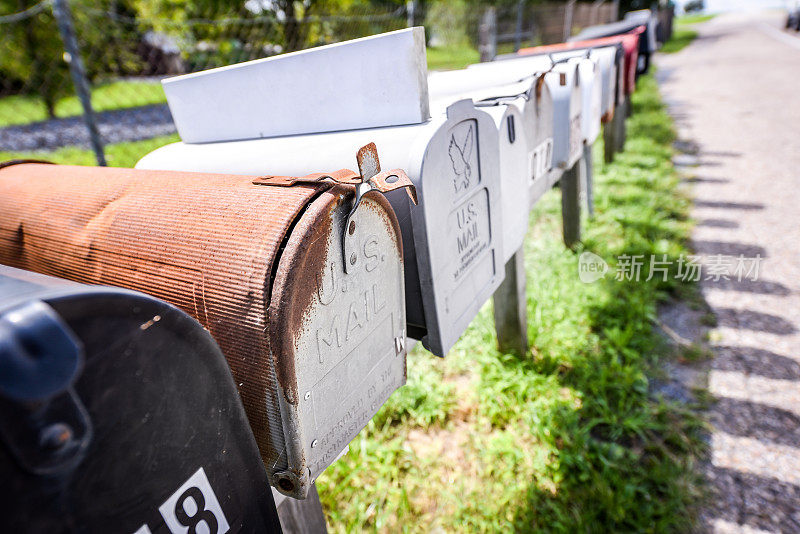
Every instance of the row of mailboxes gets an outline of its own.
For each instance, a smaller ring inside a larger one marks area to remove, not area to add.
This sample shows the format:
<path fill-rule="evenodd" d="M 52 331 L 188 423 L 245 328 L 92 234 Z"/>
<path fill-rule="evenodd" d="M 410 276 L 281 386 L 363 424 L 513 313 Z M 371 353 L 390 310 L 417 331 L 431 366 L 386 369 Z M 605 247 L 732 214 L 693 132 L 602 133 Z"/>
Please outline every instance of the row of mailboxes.
<path fill-rule="evenodd" d="M 433 353 L 444 357 L 503 280 L 505 263 L 523 245 L 530 205 L 587 155 L 618 88 L 619 45 L 549 57 L 533 55 L 425 76 L 423 42 L 418 28 L 186 76 L 165 82 L 168 100 L 183 141 L 160 148 L 142 159 L 135 170 L 68 167 L 20 162 L 0 167 L 0 263 L 84 283 L 116 285 L 160 298 L 194 317 L 216 339 L 229 365 L 271 485 L 286 495 L 302 499 L 315 478 L 340 455 L 393 391 L 405 382 L 406 337 L 418 339 Z M 377 51 L 361 68 L 380 71 L 390 58 L 403 63 L 403 71 L 368 79 L 373 95 L 362 103 L 353 84 L 339 84 L 328 66 L 360 63 L 368 43 Z M 321 69 L 320 101 L 291 102 L 279 91 L 254 109 L 247 104 L 275 84 L 292 87 L 310 77 L 309 69 Z M 280 109 L 309 104 L 295 121 Z M 358 146 L 358 173 L 347 171 Z M 226 102 L 217 108 L 208 104 L 224 95 Z M 381 94 L 379 88 L 394 82 L 398 86 Z"/>
<path fill-rule="evenodd" d="M 0 477 L 0 497 L 4 505 L 0 528 L 4 532 L 119 532 L 129 534 L 204 532 L 281 532 L 267 475 L 227 363 L 216 342 L 199 323 L 180 310 L 150 296 L 118 288 L 83 285 L 0 265 Z"/>

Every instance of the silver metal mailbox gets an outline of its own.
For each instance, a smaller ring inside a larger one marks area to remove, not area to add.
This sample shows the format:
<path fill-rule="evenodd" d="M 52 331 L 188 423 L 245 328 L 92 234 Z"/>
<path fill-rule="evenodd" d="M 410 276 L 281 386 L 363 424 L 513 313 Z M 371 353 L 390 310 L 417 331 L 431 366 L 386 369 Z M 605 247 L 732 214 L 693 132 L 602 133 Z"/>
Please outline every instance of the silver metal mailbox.
<path fill-rule="evenodd" d="M 487 72 L 481 69 L 469 69 L 430 73 L 429 78 L 429 89 L 433 105 L 441 101 L 445 102 L 460 98 L 471 98 L 477 102 L 479 106 L 490 106 L 502 103 L 518 108 L 522 116 L 522 129 L 525 135 L 527 146 L 527 178 L 530 204 L 535 203 L 553 183 L 545 184 L 552 166 L 553 156 L 553 99 L 548 85 L 544 80 L 545 73 L 553 65 L 548 61 L 539 61 L 524 77 L 518 68 L 489 68 Z M 507 256 L 514 252 L 506 250 Z M 500 64 L 487 63 L 488 66 Z"/>
<path fill-rule="evenodd" d="M 484 303 L 489 299 L 504 277 L 500 205 L 501 195 L 497 129 L 491 116 L 475 108 L 471 101 L 460 101 L 447 108 L 446 114 L 440 114 L 423 124 L 218 143 L 196 144 L 177 143 L 163 147 L 146 156 L 137 164 L 137 168 L 227 172 L 256 175 L 266 172 L 294 175 L 312 169 L 327 169 L 349 165 L 353 148 L 375 141 L 386 168 L 403 168 L 417 187 L 419 205 L 412 207 L 404 192 L 387 195 L 400 221 L 403 239 L 408 336 L 421 340 L 427 349 L 440 356 L 445 355 L 467 327 Z"/>
<path fill-rule="evenodd" d="M 175 305 L 198 320 L 220 346 L 233 375 L 271 484 L 286 495 L 303 499 L 312 481 L 338 457 L 394 390 L 406 382 L 403 256 L 399 223 L 383 195 L 366 191 L 355 206 L 355 187 L 307 178 L 293 181 L 227 174 L 207 174 L 21 163 L 0 168 L 0 263 L 85 283 L 110 285 L 142 291 Z M 372 178 L 400 185 L 409 180 L 396 170 Z M 158 328 L 158 315 L 142 321 L 141 329 Z M 367 151 L 363 167 L 371 167 L 374 152 Z M 358 174 L 337 172 L 336 176 L 356 178 Z"/>

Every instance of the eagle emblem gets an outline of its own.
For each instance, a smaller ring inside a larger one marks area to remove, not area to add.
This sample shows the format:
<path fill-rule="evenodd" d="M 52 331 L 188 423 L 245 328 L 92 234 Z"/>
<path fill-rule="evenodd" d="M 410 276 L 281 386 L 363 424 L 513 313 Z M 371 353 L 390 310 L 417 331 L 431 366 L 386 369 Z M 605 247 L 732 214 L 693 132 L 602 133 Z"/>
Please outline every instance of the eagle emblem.
<path fill-rule="evenodd" d="M 454 182 L 455 192 L 457 193 L 468 188 L 471 182 L 472 172 L 470 161 L 473 148 L 473 128 L 471 124 L 463 142 L 459 144 L 456 139 L 454 133 L 451 137 L 448 150 L 449 155 L 455 175 Z"/>

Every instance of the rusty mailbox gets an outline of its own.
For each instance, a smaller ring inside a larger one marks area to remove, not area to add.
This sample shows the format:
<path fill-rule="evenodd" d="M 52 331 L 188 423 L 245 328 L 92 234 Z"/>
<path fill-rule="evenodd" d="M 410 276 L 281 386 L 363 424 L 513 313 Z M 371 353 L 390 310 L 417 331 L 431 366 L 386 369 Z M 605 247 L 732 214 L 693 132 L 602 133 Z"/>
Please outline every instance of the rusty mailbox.
<path fill-rule="evenodd" d="M 522 77 L 518 69 L 490 68 L 488 72 L 481 69 L 467 69 L 430 73 L 428 81 L 429 92 L 434 106 L 438 103 L 452 101 L 459 98 L 471 98 L 484 109 L 489 109 L 493 106 L 505 106 L 518 109 L 522 123 L 516 118 L 514 132 L 523 132 L 527 148 L 527 161 L 526 170 L 530 204 L 534 204 L 552 184 L 545 183 L 552 165 L 553 143 L 553 100 L 548 86 L 544 81 L 545 72 L 552 66 L 548 61 L 539 65 L 540 71 L 532 70 Z M 501 167 L 507 162 L 501 145 Z M 506 251 L 508 257 L 515 250 Z M 500 64 L 480 64 L 496 66 Z"/>
<path fill-rule="evenodd" d="M 0 168 L 0 263 L 86 283 L 113 285 L 142 291 L 177 306 L 197 319 L 213 336 L 227 358 L 272 485 L 286 495 L 303 499 L 312 481 L 335 460 L 395 389 L 406 381 L 405 345 L 406 327 L 402 246 L 399 226 L 392 208 L 380 192 L 413 185 L 401 170 L 379 173 L 374 145 L 358 152 L 362 175 L 344 170 L 328 175 L 312 175 L 301 178 L 222 175 L 19 163 Z"/>
<path fill-rule="evenodd" d="M 422 340 L 424 346 L 436 355 L 444 357 L 503 279 L 502 231 L 500 214 L 501 184 L 499 171 L 497 130 L 491 116 L 475 108 L 471 101 L 465 100 L 449 106 L 444 114 L 438 114 L 424 124 L 230 142 L 198 144 L 177 143 L 165 146 L 144 157 L 136 167 L 152 169 L 178 169 L 212 172 L 226 170 L 244 174 L 260 174 L 266 165 L 285 174 L 295 174 L 300 167 L 340 167 L 345 162 L 342 153 L 371 140 L 380 147 L 383 160 L 391 167 L 404 168 L 417 188 L 420 205 L 413 207 L 403 192 L 390 193 L 388 197 L 400 221 L 403 239 L 406 281 L 406 304 L 409 337 Z"/>

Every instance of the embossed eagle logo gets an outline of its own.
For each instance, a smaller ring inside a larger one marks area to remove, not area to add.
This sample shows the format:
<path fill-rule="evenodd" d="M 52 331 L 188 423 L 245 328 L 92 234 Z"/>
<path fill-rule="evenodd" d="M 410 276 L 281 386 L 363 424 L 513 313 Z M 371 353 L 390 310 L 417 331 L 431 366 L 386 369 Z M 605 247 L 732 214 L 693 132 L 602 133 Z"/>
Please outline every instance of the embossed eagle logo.
<path fill-rule="evenodd" d="M 473 148 L 473 129 L 471 125 L 461 146 L 456 140 L 455 134 L 452 135 L 448 150 L 449 156 L 451 160 L 453 170 L 456 176 L 454 180 L 454 185 L 456 193 L 469 187 L 472 175 L 472 170 L 469 162 Z"/>

